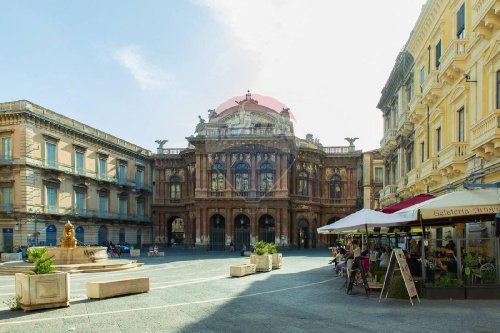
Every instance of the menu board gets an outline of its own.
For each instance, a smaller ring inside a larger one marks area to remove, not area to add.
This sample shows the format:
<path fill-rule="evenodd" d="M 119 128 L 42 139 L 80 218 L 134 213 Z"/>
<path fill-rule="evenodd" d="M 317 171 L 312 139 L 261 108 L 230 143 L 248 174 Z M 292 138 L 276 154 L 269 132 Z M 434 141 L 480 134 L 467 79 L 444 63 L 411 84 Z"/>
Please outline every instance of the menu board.
<path fill-rule="evenodd" d="M 397 248 L 392 250 L 390 259 L 381 293 L 380 295 L 379 302 L 381 301 L 383 295 L 385 294 L 386 299 L 391 285 L 393 275 L 397 264 L 400 270 L 407 290 L 409 295 L 410 300 L 413 306 L 413 297 L 417 297 L 418 301 L 420 302 L 416 288 L 402 249 Z"/>

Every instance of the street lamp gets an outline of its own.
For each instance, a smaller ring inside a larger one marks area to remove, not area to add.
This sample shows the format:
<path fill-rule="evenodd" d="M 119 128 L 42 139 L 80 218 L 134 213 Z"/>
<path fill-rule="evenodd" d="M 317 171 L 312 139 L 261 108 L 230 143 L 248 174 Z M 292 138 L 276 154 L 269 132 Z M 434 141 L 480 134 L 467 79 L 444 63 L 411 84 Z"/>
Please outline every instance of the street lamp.
<path fill-rule="evenodd" d="M 33 234 L 33 235 L 35 239 L 35 246 L 38 246 L 38 237 L 40 234 L 37 229 L 37 225 L 39 213 L 38 211 L 33 211 L 30 207 L 28 210 L 28 219 L 30 222 L 34 222 L 35 226 L 35 230 Z"/>

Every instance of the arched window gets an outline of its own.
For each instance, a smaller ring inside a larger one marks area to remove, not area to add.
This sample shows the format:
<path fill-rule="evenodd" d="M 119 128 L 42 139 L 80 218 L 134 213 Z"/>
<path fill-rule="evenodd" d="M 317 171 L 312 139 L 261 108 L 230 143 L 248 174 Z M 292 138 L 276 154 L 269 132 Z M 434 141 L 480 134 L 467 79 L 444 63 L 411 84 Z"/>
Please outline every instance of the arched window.
<path fill-rule="evenodd" d="M 259 179 L 260 177 L 259 184 L 259 190 L 264 194 L 272 190 L 272 189 L 274 182 L 274 174 L 272 165 L 268 162 L 266 162 L 262 164 L 261 163 Z"/>
<path fill-rule="evenodd" d="M 84 245 L 84 228 L 82 226 L 78 226 L 75 230 L 75 236 L 78 245 Z"/>
<path fill-rule="evenodd" d="M 246 196 L 249 188 L 249 166 L 245 163 L 240 163 L 236 165 L 235 170 L 235 190 L 242 196 Z"/>
<path fill-rule="evenodd" d="M 299 174 L 298 181 L 298 185 L 297 189 L 298 195 L 304 196 L 308 196 L 308 176 L 307 172 L 303 171 L 302 170 Z"/>
<path fill-rule="evenodd" d="M 180 177 L 176 175 L 175 175 L 170 178 L 170 198 L 173 199 L 180 199 L 181 197 L 180 181 Z"/>
<path fill-rule="evenodd" d="M 330 180 L 330 197 L 333 199 L 341 199 L 341 178 L 340 176 L 336 174 L 335 176 L 334 174 Z"/>
<path fill-rule="evenodd" d="M 218 192 L 224 190 L 225 186 L 225 182 L 224 169 L 221 163 L 216 163 L 212 166 L 211 181 L 211 190 L 214 192 Z"/>

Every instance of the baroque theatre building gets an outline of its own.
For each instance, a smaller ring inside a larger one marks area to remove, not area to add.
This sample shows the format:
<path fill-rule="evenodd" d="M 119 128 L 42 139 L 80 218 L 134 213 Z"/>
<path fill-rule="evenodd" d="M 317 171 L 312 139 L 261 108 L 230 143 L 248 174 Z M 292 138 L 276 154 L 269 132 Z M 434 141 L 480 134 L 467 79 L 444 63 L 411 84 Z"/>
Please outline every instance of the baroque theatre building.
<path fill-rule="evenodd" d="M 233 97 L 214 110 L 209 110 L 208 121 L 200 117 L 194 135 L 187 138 L 188 146 L 184 149 L 163 147 L 166 141 L 158 140 L 159 146 L 154 158 L 154 189 L 152 209 L 154 242 L 167 245 L 180 244 L 205 247 L 211 250 L 225 250 L 232 242 L 237 249 L 259 240 L 273 242 L 283 247 L 310 248 L 328 246 L 331 240 L 326 236 L 317 235 L 316 228 L 330 223 L 363 207 L 363 195 L 362 152 L 354 148 L 354 139 L 346 138 L 351 144 L 347 146 L 325 147 L 309 133 L 305 139 L 296 138 L 289 108 L 273 98 L 249 93 L 243 96 Z"/>

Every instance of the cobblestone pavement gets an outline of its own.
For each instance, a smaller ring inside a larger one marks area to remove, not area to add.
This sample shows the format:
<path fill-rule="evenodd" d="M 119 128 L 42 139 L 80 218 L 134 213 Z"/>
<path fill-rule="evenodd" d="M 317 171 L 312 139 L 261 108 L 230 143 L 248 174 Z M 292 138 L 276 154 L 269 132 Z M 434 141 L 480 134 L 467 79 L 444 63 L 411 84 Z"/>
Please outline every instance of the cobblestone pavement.
<path fill-rule="evenodd" d="M 284 251 L 283 268 L 267 273 L 261 273 L 241 278 L 228 278 L 229 265 L 249 262 L 249 258 L 239 257 L 237 253 L 218 253 L 169 250 L 164 258 L 140 258 L 145 264 L 144 268 L 122 272 L 71 275 L 71 306 L 67 308 L 31 312 L 11 311 L 0 303 L 0 332 L 165 332 L 386 332 L 498 332 L 500 328 L 500 301 L 436 301 L 424 300 L 412 307 L 408 300 L 388 299 L 379 304 L 377 294 L 372 294 L 368 299 L 359 288 L 354 295 L 346 295 L 343 279 L 334 277 L 332 266 L 327 264 L 328 254 L 327 250 L 295 251 Z M 150 276 L 151 289 L 149 293 L 92 301 L 85 298 L 85 282 L 90 281 L 134 277 Z M 14 276 L 0 276 L 0 301 L 5 300 L 14 293 Z"/>

